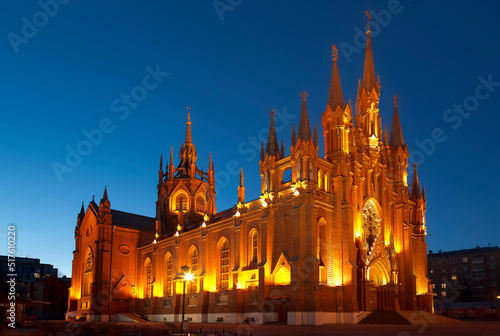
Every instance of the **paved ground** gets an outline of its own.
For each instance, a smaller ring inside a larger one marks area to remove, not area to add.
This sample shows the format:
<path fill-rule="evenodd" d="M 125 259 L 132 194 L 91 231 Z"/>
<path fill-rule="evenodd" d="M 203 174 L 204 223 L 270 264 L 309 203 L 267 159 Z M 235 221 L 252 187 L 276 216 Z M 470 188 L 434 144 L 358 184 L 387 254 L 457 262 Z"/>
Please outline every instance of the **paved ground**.
<path fill-rule="evenodd" d="M 221 330 L 247 332 L 253 331 L 253 336 L 293 336 L 298 335 L 302 336 L 345 335 L 396 336 L 418 336 L 422 335 L 427 336 L 441 335 L 454 336 L 500 336 L 500 321 L 489 322 L 481 321 L 473 321 L 464 323 L 450 324 L 435 323 L 427 325 L 422 324 L 416 325 L 340 325 L 306 326 L 268 325 L 242 325 L 220 324 L 190 324 L 190 328 L 210 330 Z M 28 335 L 37 333 L 32 329 L 18 329 L 0 333 L 3 335 L 17 335 L 21 334 Z"/>
<path fill-rule="evenodd" d="M 253 336 L 292 336 L 296 335 L 307 336 L 339 335 L 402 336 L 419 335 L 432 336 L 437 335 L 462 336 L 500 336 L 500 321 L 490 322 L 475 322 L 471 322 L 452 324 L 444 324 L 436 323 L 425 325 L 421 324 L 417 325 L 337 325 L 311 326 L 266 325 L 232 325 L 226 324 L 222 325 L 206 324 L 191 324 L 189 328 L 197 328 L 201 327 L 208 330 L 222 330 L 246 332 L 253 331 Z"/>

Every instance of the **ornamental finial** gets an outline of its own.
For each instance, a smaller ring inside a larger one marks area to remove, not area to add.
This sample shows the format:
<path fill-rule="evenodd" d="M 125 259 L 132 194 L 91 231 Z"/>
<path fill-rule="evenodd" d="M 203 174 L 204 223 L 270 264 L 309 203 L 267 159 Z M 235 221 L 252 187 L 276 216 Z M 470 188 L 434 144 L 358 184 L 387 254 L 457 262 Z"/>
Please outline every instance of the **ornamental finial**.
<path fill-rule="evenodd" d="M 190 113 L 191 107 L 187 106 L 186 105 L 186 109 L 188 110 L 188 122 L 190 122 Z"/>
<path fill-rule="evenodd" d="M 371 33 L 369 26 L 370 19 L 373 17 L 371 15 L 369 9 L 367 9 L 364 13 L 366 14 L 367 18 L 367 34 L 370 33 Z"/>
<path fill-rule="evenodd" d="M 305 101 L 308 95 L 304 90 L 301 94 L 300 92 L 300 96 L 301 96 L 303 101 Z"/>
<path fill-rule="evenodd" d="M 337 61 L 338 59 L 338 50 L 335 44 L 333 45 L 332 46 L 332 51 L 333 61 Z"/>
<path fill-rule="evenodd" d="M 397 106 L 398 106 L 398 99 L 396 93 L 394 96 L 394 105 Z"/>
<path fill-rule="evenodd" d="M 273 117 L 274 119 L 274 116 L 276 112 L 273 110 L 271 110 L 268 112 L 272 119 Z"/>

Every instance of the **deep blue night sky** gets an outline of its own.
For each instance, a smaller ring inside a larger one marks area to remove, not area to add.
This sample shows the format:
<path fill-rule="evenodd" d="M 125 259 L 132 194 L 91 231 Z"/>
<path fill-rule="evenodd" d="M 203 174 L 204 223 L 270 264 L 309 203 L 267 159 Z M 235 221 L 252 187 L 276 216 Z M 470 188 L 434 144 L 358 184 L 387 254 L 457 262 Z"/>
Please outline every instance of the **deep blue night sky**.
<path fill-rule="evenodd" d="M 307 104 L 311 124 L 320 127 L 321 113 L 326 107 L 332 61 L 331 44 L 339 46 L 339 66 L 345 100 L 355 101 L 358 81 L 363 71 L 364 51 L 365 9 L 373 10 L 372 41 L 376 74 L 381 77 L 381 120 L 391 129 L 394 93 L 398 95 L 403 135 L 413 159 L 418 161 L 420 183 L 426 187 L 427 203 L 428 248 L 446 250 L 500 244 L 497 209 L 500 202 L 498 131 L 500 120 L 500 43 L 498 37 L 499 1 L 315 1 L 234 1 L 218 13 L 212 1 L 74 1 L 48 8 L 52 15 L 40 14 L 42 7 L 36 2 L 2 1 L 0 15 L 0 144 L 0 222 L 1 254 L 6 254 L 7 225 L 17 224 L 17 255 L 36 257 L 59 268 L 62 273 L 70 275 L 76 216 L 83 200 L 86 206 L 95 194 L 98 202 L 106 185 L 112 208 L 154 217 L 160 152 L 168 159 L 172 145 L 177 165 L 179 149 L 184 140 L 187 105 L 191 106 L 192 134 L 198 153 L 198 165 L 207 168 L 209 151 L 215 161 L 218 211 L 236 204 L 239 166 L 244 168 L 247 200 L 259 197 L 259 153 L 250 143 L 266 139 L 270 109 L 277 109 L 278 138 L 289 148 L 292 123 L 298 125 L 303 90 L 309 93 Z M 77 150 L 86 133 L 101 126 L 106 132 L 90 148 L 80 146 L 87 156 L 66 162 L 67 150 Z M 73 170 L 56 174 L 53 167 L 60 164 Z M 144 77 L 154 71 L 159 82 Z M 321 136 L 320 155 L 324 154 Z M 409 168 L 409 183 L 414 169 Z"/>

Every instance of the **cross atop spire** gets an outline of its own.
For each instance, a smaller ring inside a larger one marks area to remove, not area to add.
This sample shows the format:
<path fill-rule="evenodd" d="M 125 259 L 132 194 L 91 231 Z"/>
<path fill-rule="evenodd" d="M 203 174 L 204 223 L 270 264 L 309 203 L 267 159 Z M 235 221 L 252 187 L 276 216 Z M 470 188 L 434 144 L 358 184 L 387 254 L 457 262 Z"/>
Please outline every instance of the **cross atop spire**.
<path fill-rule="evenodd" d="M 396 93 L 394 96 L 394 104 L 397 108 L 398 103 L 398 99 Z"/>
<path fill-rule="evenodd" d="M 303 101 L 306 101 L 306 99 L 308 95 L 304 90 L 301 94 L 300 92 L 300 96 L 301 96 Z"/>
<path fill-rule="evenodd" d="M 370 19 L 373 17 L 371 15 L 369 9 L 367 9 L 364 13 L 366 14 L 367 18 L 367 34 L 370 34 L 371 32 L 369 28 Z"/>

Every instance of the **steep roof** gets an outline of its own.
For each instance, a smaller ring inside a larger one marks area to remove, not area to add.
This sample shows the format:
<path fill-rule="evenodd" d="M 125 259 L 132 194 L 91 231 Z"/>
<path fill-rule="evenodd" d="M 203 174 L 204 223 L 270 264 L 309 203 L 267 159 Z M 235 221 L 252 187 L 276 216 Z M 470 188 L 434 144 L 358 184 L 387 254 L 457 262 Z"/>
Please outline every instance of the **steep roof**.
<path fill-rule="evenodd" d="M 120 226 L 120 227 L 134 229 L 144 231 L 155 232 L 155 218 L 139 215 L 111 209 L 111 212 L 113 225 Z"/>
<path fill-rule="evenodd" d="M 297 138 L 305 141 L 313 139 L 312 138 L 310 125 L 307 111 L 306 100 L 308 94 L 304 92 L 302 94 L 301 92 L 302 102 L 302 106 L 300 119 L 298 131 Z"/>
<path fill-rule="evenodd" d="M 421 191 L 418 178 L 417 171 L 417 165 L 418 164 L 414 163 L 414 171 L 412 184 L 411 193 L 411 199 L 416 200 L 420 198 L 421 196 Z"/>
<path fill-rule="evenodd" d="M 278 158 L 280 157 L 279 152 L 279 148 L 278 141 L 275 128 L 274 119 L 274 111 L 270 111 L 271 119 L 268 138 L 267 142 L 266 151 L 266 155 L 268 155 L 273 156 Z"/>
<path fill-rule="evenodd" d="M 394 112 L 391 130 L 390 139 L 390 145 L 394 147 L 395 148 L 404 144 L 403 134 L 402 132 L 400 120 L 398 110 L 397 99 L 396 95 L 394 99 L 395 101 Z"/>
<path fill-rule="evenodd" d="M 368 95 L 375 86 L 376 86 L 376 82 L 374 66 L 372 49 L 371 45 L 370 30 L 368 30 L 367 33 L 366 49 L 365 53 L 364 68 L 363 76 L 362 87 L 366 89 Z"/>
<path fill-rule="evenodd" d="M 333 64 L 331 77 L 329 93 L 328 100 L 328 104 L 333 111 L 337 110 L 336 109 L 338 105 L 343 109 L 344 103 L 343 96 L 340 78 L 337 63 L 338 56 L 338 52 L 336 46 L 332 46 L 333 60 Z"/>

